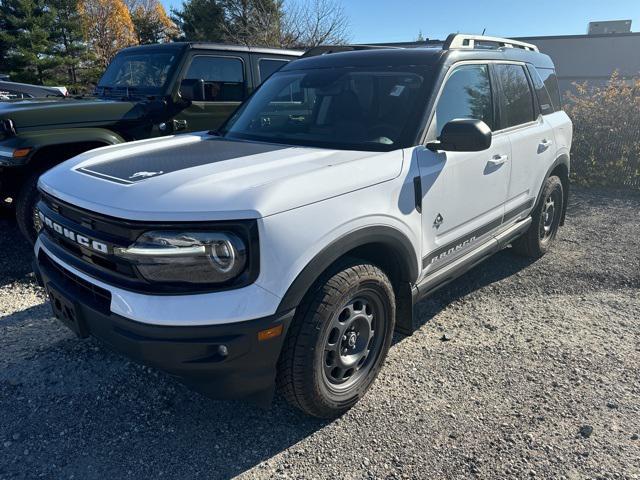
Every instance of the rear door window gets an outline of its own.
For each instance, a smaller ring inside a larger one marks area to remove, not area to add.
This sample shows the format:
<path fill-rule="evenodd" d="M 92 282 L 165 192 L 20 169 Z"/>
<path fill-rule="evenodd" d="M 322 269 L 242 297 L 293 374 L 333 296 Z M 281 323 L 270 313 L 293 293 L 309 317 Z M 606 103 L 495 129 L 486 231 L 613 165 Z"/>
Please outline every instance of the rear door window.
<path fill-rule="evenodd" d="M 259 60 L 258 65 L 260 82 L 264 82 L 268 78 L 274 73 L 284 66 L 289 61 L 277 59 L 269 59 L 263 58 Z"/>
<path fill-rule="evenodd" d="M 242 101 L 245 96 L 245 89 L 244 66 L 243 62 L 240 58 L 228 57 L 219 57 L 204 55 L 198 55 L 193 58 L 185 77 L 187 79 L 204 80 L 205 92 L 205 101 L 216 101 L 220 102 L 233 101 Z"/>
<path fill-rule="evenodd" d="M 523 66 L 512 64 L 495 64 L 495 70 L 501 86 L 501 128 L 507 128 L 531 122 L 535 120 L 535 116 L 532 91 Z"/>
<path fill-rule="evenodd" d="M 463 65 L 456 68 L 448 78 L 438 101 L 435 114 L 436 130 L 438 138 L 445 124 L 454 119 L 476 119 L 484 121 L 493 130 L 494 124 L 493 105 L 488 65 Z"/>

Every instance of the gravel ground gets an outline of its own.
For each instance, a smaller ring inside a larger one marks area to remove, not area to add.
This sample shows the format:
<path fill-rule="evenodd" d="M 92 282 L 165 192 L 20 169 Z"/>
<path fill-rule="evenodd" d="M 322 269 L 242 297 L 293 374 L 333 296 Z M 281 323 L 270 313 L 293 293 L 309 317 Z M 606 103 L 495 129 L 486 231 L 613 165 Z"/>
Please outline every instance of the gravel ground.
<path fill-rule="evenodd" d="M 640 478 L 640 197 L 582 190 L 573 194 L 567 221 L 552 252 L 532 264 L 505 250 L 418 306 L 422 326 L 411 338 L 398 338 L 374 387 L 355 408 L 338 420 L 327 422 L 304 417 L 278 399 L 269 411 L 239 402 L 215 402 L 192 392 L 160 372 L 128 362 L 91 340 L 79 341 L 53 319 L 30 273 L 30 252 L 6 214 L 0 221 L 0 458 L 0 478 L 227 478 L 239 475 L 244 478 Z"/>

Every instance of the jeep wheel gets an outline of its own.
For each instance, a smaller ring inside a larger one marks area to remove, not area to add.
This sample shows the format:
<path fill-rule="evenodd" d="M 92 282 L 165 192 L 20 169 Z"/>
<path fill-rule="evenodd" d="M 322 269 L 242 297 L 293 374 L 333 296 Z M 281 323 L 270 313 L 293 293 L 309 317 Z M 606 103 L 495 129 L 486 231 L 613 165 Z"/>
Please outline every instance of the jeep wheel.
<path fill-rule="evenodd" d="M 540 201 L 532 214 L 532 222 L 527 232 L 513 243 L 514 251 L 522 255 L 534 258 L 540 257 L 548 251 L 556 236 L 561 219 L 564 205 L 563 187 L 560 179 L 555 176 L 551 176 L 546 181 L 542 192 L 542 196 Z"/>
<path fill-rule="evenodd" d="M 40 219 L 37 213 L 36 206 L 40 198 L 37 186 L 38 179 L 42 172 L 36 172 L 27 178 L 17 196 L 15 208 L 17 224 L 21 232 L 31 244 L 35 243 L 41 224 Z"/>
<path fill-rule="evenodd" d="M 395 320 L 395 301 L 393 289 L 386 275 L 378 267 L 369 264 L 356 262 L 326 276 L 313 288 L 299 307 L 281 355 L 278 370 L 278 385 L 281 392 L 292 405 L 313 416 L 329 418 L 342 414 L 354 405 L 366 392 L 373 382 L 384 361 L 391 342 Z"/>

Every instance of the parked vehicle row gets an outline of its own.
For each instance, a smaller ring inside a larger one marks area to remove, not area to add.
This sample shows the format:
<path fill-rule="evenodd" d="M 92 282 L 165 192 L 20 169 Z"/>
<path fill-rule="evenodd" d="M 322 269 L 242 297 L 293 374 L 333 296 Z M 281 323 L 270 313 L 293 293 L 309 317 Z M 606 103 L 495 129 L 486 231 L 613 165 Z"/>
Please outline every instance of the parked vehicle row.
<path fill-rule="evenodd" d="M 171 135 L 178 133 L 218 128 L 238 106 L 262 81 L 287 62 L 303 54 L 299 51 L 240 47 L 203 43 L 168 43 L 159 45 L 138 46 L 122 50 L 113 60 L 98 83 L 95 96 L 57 99 L 45 98 L 0 103 L 0 198 L 11 197 L 14 201 L 18 225 L 25 236 L 33 243 L 40 225 L 34 209 L 38 201 L 37 180 L 43 172 L 67 159 L 94 148 L 148 138 Z"/>
<path fill-rule="evenodd" d="M 97 93 L 110 96 L 89 104 L 114 111 L 112 126 L 156 137 L 197 127 L 198 132 L 137 141 L 87 151 L 48 171 L 38 180 L 41 198 L 34 213 L 42 227 L 35 246 L 37 275 L 47 291 L 56 315 L 80 337 L 95 336 L 117 351 L 168 372 L 212 397 L 269 400 L 277 387 L 291 404 L 316 417 L 335 417 L 353 406 L 371 386 L 384 362 L 394 331 L 412 334 L 414 304 L 506 246 L 535 259 L 551 247 L 566 212 L 572 125 L 561 104 L 553 63 L 533 45 L 506 39 L 454 34 L 440 45 L 416 48 L 344 48 L 300 58 L 281 67 L 225 122 L 212 120 L 202 99 L 214 98 L 236 106 L 248 93 L 246 80 L 267 78 L 251 50 L 209 55 L 192 46 L 125 50 L 105 73 Z M 119 83 L 122 65 L 127 72 L 138 67 L 163 87 L 153 91 Z M 210 69 L 212 61 L 230 81 L 204 80 Z M 276 61 L 289 61 L 289 56 L 264 51 Z M 167 117 L 177 104 L 185 107 Z M 178 75 L 193 68 L 197 75 Z M 172 54 L 183 59 L 174 66 Z"/>
<path fill-rule="evenodd" d="M 0 76 L 0 101 L 17 100 L 40 98 L 64 97 L 68 93 L 65 87 L 47 87 L 8 81 L 8 76 Z"/>

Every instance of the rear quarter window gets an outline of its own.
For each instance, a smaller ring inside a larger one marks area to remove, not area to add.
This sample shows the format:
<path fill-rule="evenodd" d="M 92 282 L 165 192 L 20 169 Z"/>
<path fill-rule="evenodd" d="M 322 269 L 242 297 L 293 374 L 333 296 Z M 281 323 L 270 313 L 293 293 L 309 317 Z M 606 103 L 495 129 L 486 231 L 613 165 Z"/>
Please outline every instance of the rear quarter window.
<path fill-rule="evenodd" d="M 540 77 L 545 86 L 551 100 L 555 112 L 556 111 L 562 110 L 562 105 L 558 82 L 556 73 L 554 69 L 544 68 L 540 68 L 536 67 L 535 69 Z"/>
<path fill-rule="evenodd" d="M 537 72 L 536 68 L 531 65 L 527 65 L 527 68 L 530 74 L 533 84 L 536 95 L 537 100 L 540 108 L 540 112 L 544 115 L 554 113 L 555 109 L 549 94 L 545 85 L 540 76 Z"/>

